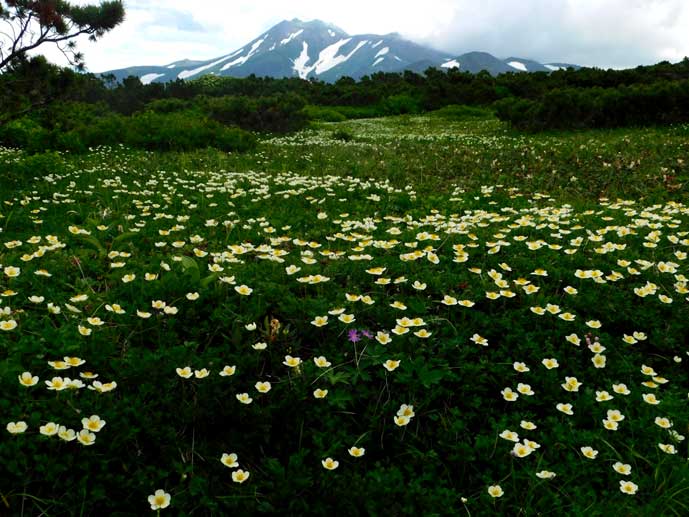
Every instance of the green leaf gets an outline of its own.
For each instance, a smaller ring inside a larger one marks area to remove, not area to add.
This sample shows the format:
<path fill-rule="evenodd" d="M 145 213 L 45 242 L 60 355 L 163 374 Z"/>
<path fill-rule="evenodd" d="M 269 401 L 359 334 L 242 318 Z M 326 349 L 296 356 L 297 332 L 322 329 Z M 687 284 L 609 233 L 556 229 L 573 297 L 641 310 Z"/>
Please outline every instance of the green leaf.
<path fill-rule="evenodd" d="M 193 284 L 198 284 L 200 281 L 200 272 L 199 267 L 196 261 L 192 257 L 183 256 L 180 262 L 182 268 L 183 274 L 188 274 L 191 278 Z M 207 281 L 206 277 L 203 281 Z"/>
<path fill-rule="evenodd" d="M 135 232 L 125 232 L 118 236 L 113 239 L 111 244 L 113 248 L 117 245 L 118 245 L 126 241 L 128 241 L 138 236 L 139 236 L 139 234 Z"/>
<path fill-rule="evenodd" d="M 341 382 L 343 383 L 350 384 L 350 379 L 351 375 L 347 373 L 343 372 L 330 372 L 326 375 L 331 385 L 335 385 Z"/>
<path fill-rule="evenodd" d="M 213 273 L 205 277 L 199 281 L 199 284 L 201 288 L 205 288 L 215 281 L 216 281 L 219 276 L 218 273 Z"/>
<path fill-rule="evenodd" d="M 418 371 L 418 375 L 420 380 L 422 384 L 425 388 L 429 388 L 431 385 L 438 384 L 446 373 L 442 370 L 438 369 L 431 370 L 424 366 L 423 368 Z"/>
<path fill-rule="evenodd" d="M 107 255 L 107 251 L 95 237 L 86 235 L 79 235 L 78 237 L 86 244 L 98 251 L 99 257 L 102 258 Z"/>

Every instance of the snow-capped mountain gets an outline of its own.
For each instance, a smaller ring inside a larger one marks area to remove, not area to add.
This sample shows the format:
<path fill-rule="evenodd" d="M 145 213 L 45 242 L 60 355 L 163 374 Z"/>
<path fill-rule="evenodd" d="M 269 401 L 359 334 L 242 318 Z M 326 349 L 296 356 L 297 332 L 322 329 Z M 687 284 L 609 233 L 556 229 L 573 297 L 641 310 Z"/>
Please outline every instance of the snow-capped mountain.
<path fill-rule="evenodd" d="M 236 77 L 258 76 L 316 78 L 330 83 L 346 76 L 356 79 L 379 72 L 399 72 L 405 70 L 422 72 L 431 66 L 443 69 L 454 68 L 475 73 L 486 69 L 489 73 L 551 71 L 571 65 L 555 64 L 543 65 L 530 60 L 515 58 L 500 60 L 487 53 L 474 52 L 455 57 L 451 54 L 426 47 L 407 40 L 396 33 L 384 35 L 349 35 L 334 25 L 317 20 L 306 22 L 295 19 L 281 22 L 246 45 L 229 54 L 207 61 L 181 60 L 162 66 L 139 66 L 105 72 L 114 75 L 117 81 L 131 75 L 138 76 L 143 83 L 160 82 L 195 79 L 207 74 Z"/>
<path fill-rule="evenodd" d="M 478 73 L 485 70 L 494 75 L 512 72 L 550 72 L 572 68 L 579 69 L 578 65 L 562 63 L 554 63 L 542 64 L 532 60 L 515 57 L 510 57 L 502 60 L 497 58 L 486 52 L 469 52 L 447 61 L 439 66 L 444 69 L 456 68 L 462 71 L 467 71 L 473 73 Z"/>

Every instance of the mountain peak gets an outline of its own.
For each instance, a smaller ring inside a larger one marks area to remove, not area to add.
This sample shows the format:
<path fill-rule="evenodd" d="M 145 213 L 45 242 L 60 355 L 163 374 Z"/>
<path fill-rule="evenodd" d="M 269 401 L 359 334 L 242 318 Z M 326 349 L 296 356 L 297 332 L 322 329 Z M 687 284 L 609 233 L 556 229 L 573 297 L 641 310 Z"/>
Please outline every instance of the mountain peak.
<path fill-rule="evenodd" d="M 329 23 L 319 19 L 305 20 L 296 17 L 289 20 L 287 19 L 283 20 L 272 27 L 270 30 L 277 27 L 286 26 L 302 27 L 323 28 L 327 28 L 336 29 L 341 32 L 345 32 L 343 30 L 331 23 Z"/>
<path fill-rule="evenodd" d="M 292 26 L 296 28 L 300 28 L 320 30 L 332 30 L 341 35 L 347 36 L 347 32 L 333 24 L 317 19 L 309 20 L 309 21 L 298 19 L 300 18 L 295 18 L 290 21 L 286 20 L 280 23 L 288 23 Z"/>
<path fill-rule="evenodd" d="M 498 59 L 487 53 L 472 52 L 458 56 L 427 47 L 406 39 L 396 31 L 384 35 L 370 34 L 350 35 L 335 25 L 318 19 L 306 20 L 296 17 L 283 20 L 236 50 L 217 58 L 202 61 L 184 60 L 161 66 L 140 66 L 111 71 L 119 81 L 131 75 L 137 75 L 143 83 L 196 79 L 207 74 L 222 76 L 243 77 L 254 75 L 261 77 L 296 77 L 333 82 L 342 77 L 351 77 L 355 79 L 378 73 L 393 73 L 409 70 L 422 73 L 429 67 L 444 69 L 456 68 L 462 71 L 475 72 L 486 70 L 492 74 L 516 72 L 552 71 L 563 67 L 556 63 L 546 66 L 536 62 L 521 58 Z"/>

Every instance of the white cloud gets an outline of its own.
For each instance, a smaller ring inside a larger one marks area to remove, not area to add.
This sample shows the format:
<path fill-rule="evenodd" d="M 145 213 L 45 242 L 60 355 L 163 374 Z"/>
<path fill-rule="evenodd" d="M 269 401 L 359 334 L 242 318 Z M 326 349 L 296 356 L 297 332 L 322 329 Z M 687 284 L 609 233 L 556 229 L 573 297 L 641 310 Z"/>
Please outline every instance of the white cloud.
<path fill-rule="evenodd" d="M 236 50 L 284 19 L 320 19 L 335 24 L 351 34 L 400 32 L 411 39 L 457 54 L 474 50 L 488 51 L 499 57 L 516 56 L 544 61 L 562 61 L 605 67 L 626 67 L 666 60 L 678 60 L 689 53 L 689 4 L 683 0 L 498 0 L 483 0 L 479 3 L 469 0 L 349 0 L 343 3 L 318 0 L 205 0 L 195 3 L 184 0 L 127 0 L 125 22 L 96 43 L 81 42 L 89 70 L 100 71 L 134 65 L 164 64 L 181 59 L 213 59 Z M 52 58 L 59 60 L 59 52 L 45 52 Z M 76 0 L 80 4 L 91 3 L 95 0 Z"/>
<path fill-rule="evenodd" d="M 518 56 L 544 61 L 562 61 L 601 67 L 626 67 L 652 63 L 665 59 L 677 60 L 689 53 L 689 7 L 685 0 L 524 0 L 518 3 L 499 0 L 482 0 L 478 10 L 469 2 L 457 1 L 450 31 L 440 31 L 427 38 L 427 42 L 453 52 L 462 52 L 470 50 L 486 50 L 500 57 Z"/>

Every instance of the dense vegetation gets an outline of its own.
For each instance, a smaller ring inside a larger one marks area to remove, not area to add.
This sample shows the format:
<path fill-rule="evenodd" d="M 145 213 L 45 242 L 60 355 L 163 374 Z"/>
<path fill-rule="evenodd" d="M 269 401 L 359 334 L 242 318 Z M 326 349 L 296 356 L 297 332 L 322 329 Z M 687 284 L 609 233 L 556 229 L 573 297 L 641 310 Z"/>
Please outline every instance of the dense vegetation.
<path fill-rule="evenodd" d="M 144 85 L 133 76 L 118 84 L 92 75 L 78 74 L 49 65 L 40 58 L 16 61 L 10 70 L 0 76 L 0 143 L 36 151 L 48 149 L 81 152 L 90 147 L 118 143 L 143 149 L 182 150 L 211 146 L 225 150 L 242 151 L 253 147 L 253 139 L 246 131 L 278 134 L 302 129 L 312 120 L 336 122 L 350 119 L 421 113 L 458 105 L 495 111 L 500 119 L 509 122 L 514 128 L 528 131 L 662 125 L 689 121 L 689 59 L 673 65 L 668 63 L 622 71 L 590 69 L 556 71 L 552 73 L 513 73 L 496 76 L 430 69 L 423 74 L 408 72 L 402 74 L 380 73 L 355 81 L 346 77 L 332 84 L 295 78 L 281 79 L 251 77 L 240 79 L 205 76 L 196 80 Z"/>
<path fill-rule="evenodd" d="M 625 85 L 612 88 L 571 88 L 551 90 L 537 100 L 509 98 L 496 102 L 495 106 L 497 115 L 500 119 L 510 122 L 513 127 L 531 131 L 554 129 L 607 128 L 636 126 L 664 125 L 689 121 L 689 79 L 681 81 L 663 81 L 646 84 Z"/>
<path fill-rule="evenodd" d="M 150 510 L 181 515 L 543 515 L 689 515 L 687 304 L 689 300 L 689 60 L 621 71 L 585 70 L 497 76 L 428 69 L 425 73 L 383 74 L 331 84 L 295 79 L 204 77 L 194 81 L 144 85 L 133 76 L 120 83 L 51 66 L 40 58 L 16 58 L 0 76 L 0 164 L 0 415 L 0 513 L 11 515 L 142 515 Z M 67 2 L 43 3 L 72 13 Z"/>
<path fill-rule="evenodd" d="M 228 154 L 210 149 L 180 153 L 103 148 L 80 155 L 0 150 L 0 369 L 3 436 L 0 443 L 0 507 L 9 515 L 141 515 L 169 502 L 162 515 L 333 515 L 538 515 L 685 515 L 689 512 L 687 302 L 689 126 L 539 135 L 518 135 L 479 111 L 450 107 L 434 114 L 327 123 L 295 134 L 259 140 L 255 151 Z"/>

